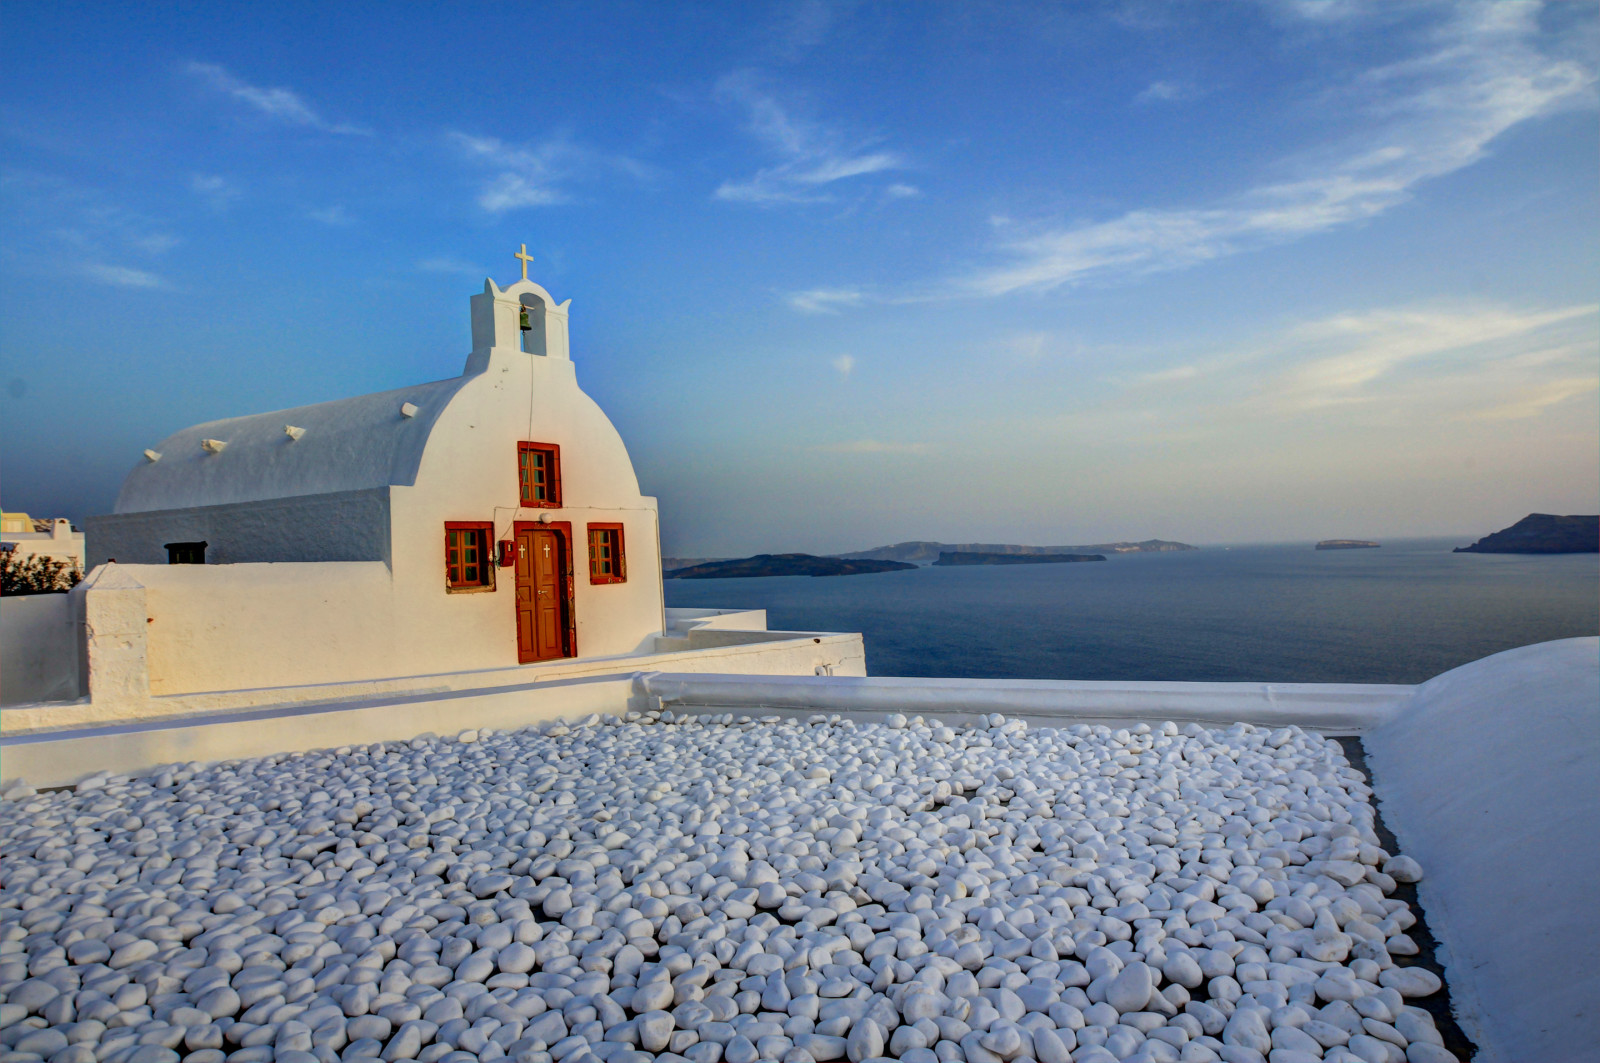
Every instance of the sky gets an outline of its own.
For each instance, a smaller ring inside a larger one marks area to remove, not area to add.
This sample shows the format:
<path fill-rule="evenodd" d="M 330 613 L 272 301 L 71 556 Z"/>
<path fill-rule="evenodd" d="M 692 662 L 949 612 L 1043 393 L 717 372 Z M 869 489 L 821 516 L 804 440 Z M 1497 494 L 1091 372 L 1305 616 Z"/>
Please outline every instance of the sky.
<path fill-rule="evenodd" d="M 1211 543 L 1487 534 L 1529 513 L 1600 511 L 1599 5 L 1399 2 L 530 4 L 472 10 L 457 4 L 137 5 L 12 1 L 0 8 L 0 496 L 6 509 L 78 519 L 111 510 L 121 480 L 145 449 L 187 425 L 455 376 L 471 346 L 467 302 L 488 277 L 515 280 L 521 243 L 536 257 L 530 275 L 571 306 L 578 379 L 622 431 L 645 493 L 658 496 L 667 555 L 845 551 L 910 539 L 1071 544 L 1154 537 Z"/>

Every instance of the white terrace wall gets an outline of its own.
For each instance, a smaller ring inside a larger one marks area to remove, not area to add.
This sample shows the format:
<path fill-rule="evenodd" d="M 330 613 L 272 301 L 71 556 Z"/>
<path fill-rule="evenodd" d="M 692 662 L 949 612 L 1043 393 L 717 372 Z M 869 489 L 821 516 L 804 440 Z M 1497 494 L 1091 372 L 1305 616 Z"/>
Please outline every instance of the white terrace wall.
<path fill-rule="evenodd" d="M 0 704 L 76 699 L 80 695 L 77 628 L 73 620 L 72 600 L 64 593 L 0 597 Z"/>
<path fill-rule="evenodd" d="M 428 665 L 428 648 L 397 646 L 393 622 L 393 580 L 382 562 L 323 562 L 292 564 L 128 566 L 129 574 L 146 588 L 147 648 L 151 695 L 162 695 L 337 681 L 395 675 L 400 657 L 423 669 Z"/>
<path fill-rule="evenodd" d="M 498 689 L 538 681 L 654 669 L 719 673 L 864 675 L 865 655 L 859 634 L 698 629 L 717 620 L 764 626 L 763 611 L 699 611 L 717 615 L 673 620 L 676 637 L 648 638 L 641 653 L 628 638 L 623 653 L 599 654 L 592 638 L 582 656 L 521 665 L 503 663 L 514 599 L 509 592 L 472 597 L 498 603 L 505 615 L 487 611 L 454 615 L 443 625 L 438 605 L 432 626 L 406 617 L 388 567 L 379 562 L 218 565 L 102 565 L 69 594 L 36 608 L 6 606 L 5 666 L 8 682 L 0 727 L 9 733 L 265 707 L 431 692 Z"/>

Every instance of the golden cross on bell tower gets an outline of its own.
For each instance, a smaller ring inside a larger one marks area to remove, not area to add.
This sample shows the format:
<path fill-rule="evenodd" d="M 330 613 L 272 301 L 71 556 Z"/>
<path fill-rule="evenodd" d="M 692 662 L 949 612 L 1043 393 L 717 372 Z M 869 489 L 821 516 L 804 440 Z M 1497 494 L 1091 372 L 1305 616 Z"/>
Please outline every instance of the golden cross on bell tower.
<path fill-rule="evenodd" d="M 522 274 L 521 278 L 524 282 L 528 280 L 528 265 L 533 261 L 533 257 L 526 252 L 526 246 L 525 243 L 520 246 L 520 251 L 513 256 L 521 261 L 521 270 Z"/>

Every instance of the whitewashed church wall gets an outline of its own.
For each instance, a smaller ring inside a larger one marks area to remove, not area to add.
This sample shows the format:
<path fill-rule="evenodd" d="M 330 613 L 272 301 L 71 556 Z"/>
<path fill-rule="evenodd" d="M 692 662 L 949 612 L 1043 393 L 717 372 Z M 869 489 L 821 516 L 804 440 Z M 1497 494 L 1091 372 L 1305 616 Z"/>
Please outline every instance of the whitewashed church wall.
<path fill-rule="evenodd" d="M 70 598 L 65 592 L 0 597 L 0 705 L 40 701 L 72 700 L 80 696 L 77 651 L 77 629 L 73 621 Z"/>
<path fill-rule="evenodd" d="M 345 561 L 389 561 L 389 487 L 372 489 L 180 509 L 149 511 L 91 517 L 85 521 L 90 567 L 114 559 L 123 564 L 165 565 L 167 561 L 166 542 L 207 542 L 207 564 Z"/>
<path fill-rule="evenodd" d="M 512 540 L 517 522 L 569 523 L 578 657 L 651 652 L 664 624 L 655 500 L 640 495 L 632 465 L 619 434 L 598 406 L 578 389 L 572 362 L 496 347 L 487 353 L 483 371 L 463 388 L 440 418 L 421 461 L 415 486 L 391 489 L 397 636 L 402 643 L 459 671 L 517 664 L 514 568 L 495 569 L 495 589 L 450 592 L 446 584 L 443 553 L 444 524 L 450 521 L 492 521 L 495 540 Z M 560 447 L 562 508 L 520 508 L 517 442 L 553 443 Z M 625 583 L 595 585 L 589 579 L 587 525 L 591 522 L 623 524 L 627 570 Z"/>

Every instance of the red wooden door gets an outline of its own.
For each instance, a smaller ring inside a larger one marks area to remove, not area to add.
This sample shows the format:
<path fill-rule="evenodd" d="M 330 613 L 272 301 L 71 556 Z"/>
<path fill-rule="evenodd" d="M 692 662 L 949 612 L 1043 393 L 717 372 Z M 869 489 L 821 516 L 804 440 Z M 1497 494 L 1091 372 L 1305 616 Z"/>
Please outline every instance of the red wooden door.
<path fill-rule="evenodd" d="M 561 535 L 554 530 L 538 528 L 517 531 L 516 597 L 518 649 L 519 663 L 567 657 L 567 612 L 565 544 Z"/>

